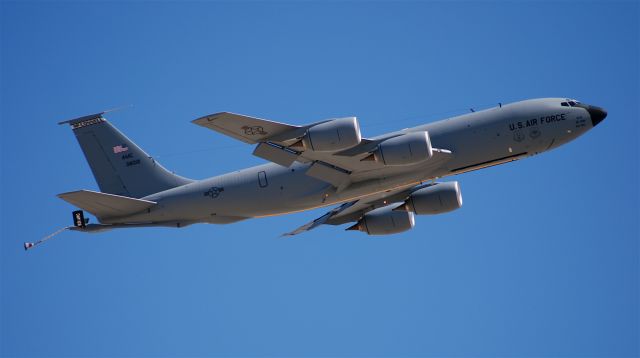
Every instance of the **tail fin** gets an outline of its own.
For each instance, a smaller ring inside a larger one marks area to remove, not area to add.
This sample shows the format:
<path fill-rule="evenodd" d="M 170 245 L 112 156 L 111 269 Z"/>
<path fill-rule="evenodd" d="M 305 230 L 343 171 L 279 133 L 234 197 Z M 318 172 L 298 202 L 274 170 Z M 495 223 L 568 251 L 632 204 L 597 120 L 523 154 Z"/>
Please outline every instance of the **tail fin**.
<path fill-rule="evenodd" d="M 99 113 L 61 122 L 58 124 L 69 124 L 72 128 L 101 191 L 107 193 L 135 198 L 139 198 L 192 182 L 192 180 L 173 174 L 163 167 L 112 125 L 102 116 L 105 112 Z"/>

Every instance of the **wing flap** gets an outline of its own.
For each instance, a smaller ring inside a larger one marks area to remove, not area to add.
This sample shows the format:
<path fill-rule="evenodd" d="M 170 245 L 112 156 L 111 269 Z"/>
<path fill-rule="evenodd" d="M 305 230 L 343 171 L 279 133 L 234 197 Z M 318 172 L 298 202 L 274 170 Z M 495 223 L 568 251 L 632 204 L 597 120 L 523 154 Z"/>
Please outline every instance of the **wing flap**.
<path fill-rule="evenodd" d="M 327 182 L 331 184 L 337 188 L 342 188 L 348 184 L 349 178 L 350 173 L 342 169 L 320 161 L 317 161 L 311 165 L 305 173 L 307 175 L 323 181 Z"/>
<path fill-rule="evenodd" d="M 132 214 L 146 209 L 156 205 L 156 202 L 145 200 L 87 190 L 77 191 L 59 194 L 57 196 L 71 204 L 89 212 L 99 218 L 118 217 Z"/>
<path fill-rule="evenodd" d="M 269 142 L 263 142 L 258 144 L 254 150 L 253 155 L 254 155 L 283 166 L 288 167 L 299 158 L 299 154 L 276 145 Z"/>

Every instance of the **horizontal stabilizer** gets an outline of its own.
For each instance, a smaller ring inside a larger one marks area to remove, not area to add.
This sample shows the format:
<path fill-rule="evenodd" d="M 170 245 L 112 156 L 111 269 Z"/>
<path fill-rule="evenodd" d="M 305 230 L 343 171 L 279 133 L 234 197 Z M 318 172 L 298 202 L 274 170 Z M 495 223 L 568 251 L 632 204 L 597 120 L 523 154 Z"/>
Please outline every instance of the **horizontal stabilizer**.
<path fill-rule="evenodd" d="M 87 190 L 81 190 L 77 191 L 59 194 L 58 197 L 94 215 L 99 218 L 119 217 L 136 213 L 156 205 L 156 202 L 111 194 L 98 192 Z"/>

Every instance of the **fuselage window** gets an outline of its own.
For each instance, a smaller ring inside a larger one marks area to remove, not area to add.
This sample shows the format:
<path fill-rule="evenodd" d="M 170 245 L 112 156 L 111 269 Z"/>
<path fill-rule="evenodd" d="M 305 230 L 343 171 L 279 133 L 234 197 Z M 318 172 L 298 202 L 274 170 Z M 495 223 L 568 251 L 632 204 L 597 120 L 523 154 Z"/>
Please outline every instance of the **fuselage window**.
<path fill-rule="evenodd" d="M 258 182 L 260 187 L 263 188 L 268 186 L 268 183 L 266 173 L 265 171 L 260 171 L 258 174 Z"/>

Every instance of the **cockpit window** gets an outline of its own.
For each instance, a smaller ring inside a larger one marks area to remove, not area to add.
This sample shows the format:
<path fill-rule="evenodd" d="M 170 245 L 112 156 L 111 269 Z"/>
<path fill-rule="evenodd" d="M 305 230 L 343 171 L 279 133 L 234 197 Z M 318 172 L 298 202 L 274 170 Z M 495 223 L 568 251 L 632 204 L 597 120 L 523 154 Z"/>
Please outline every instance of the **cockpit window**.
<path fill-rule="evenodd" d="M 565 102 L 561 102 L 561 106 L 565 106 L 565 107 L 569 106 L 573 107 L 578 105 L 580 102 L 576 100 L 568 99 L 567 98 Z"/>

